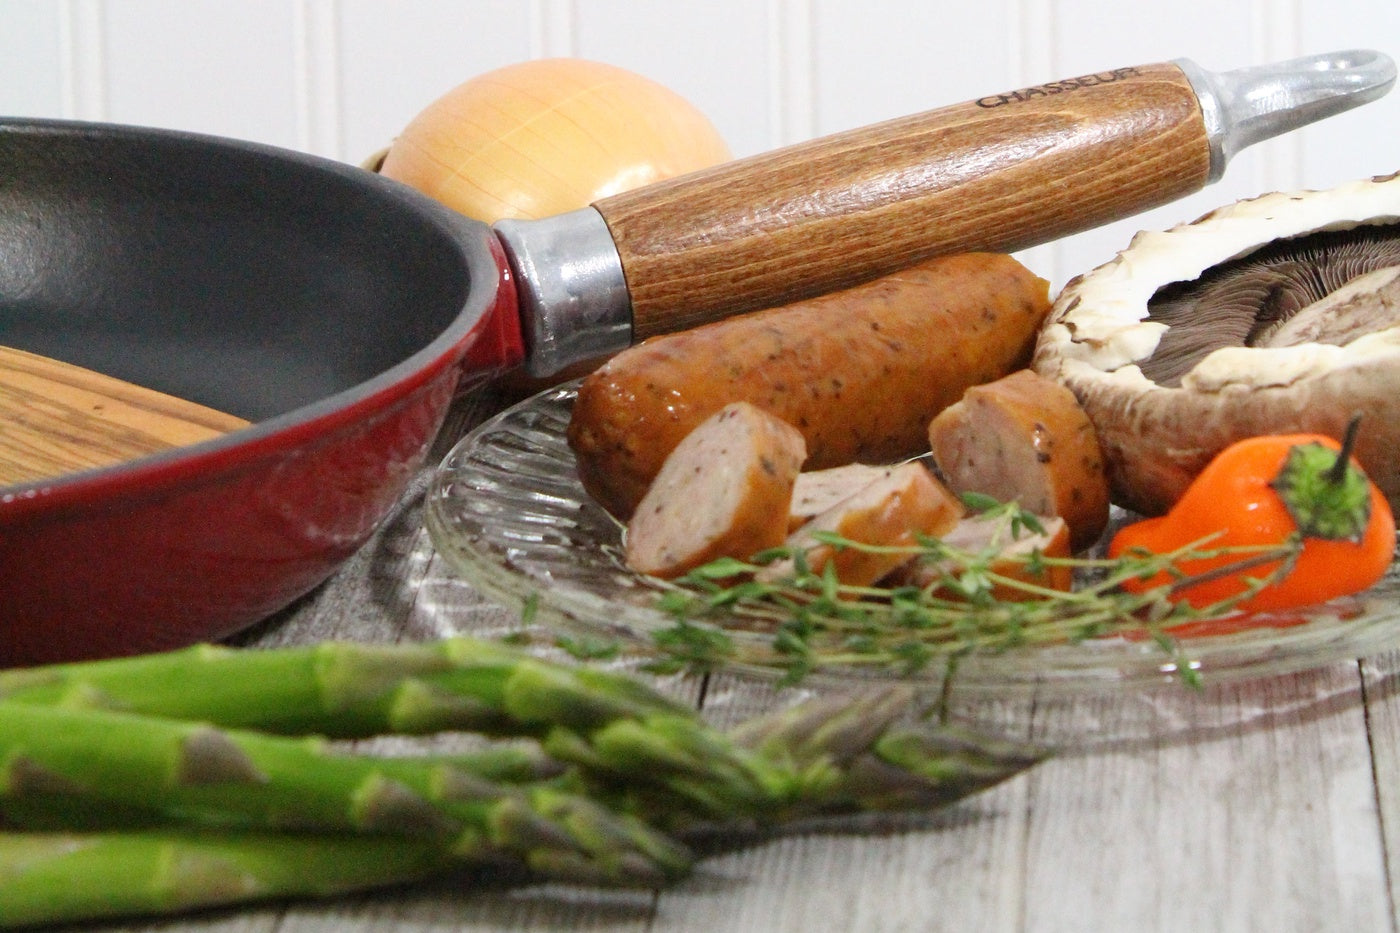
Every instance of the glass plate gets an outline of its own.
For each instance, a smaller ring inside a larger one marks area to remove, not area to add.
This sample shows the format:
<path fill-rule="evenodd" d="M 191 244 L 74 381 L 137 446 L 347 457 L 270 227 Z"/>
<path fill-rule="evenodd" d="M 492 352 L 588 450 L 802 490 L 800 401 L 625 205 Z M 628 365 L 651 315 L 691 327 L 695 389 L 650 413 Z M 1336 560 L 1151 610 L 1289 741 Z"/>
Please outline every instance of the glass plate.
<path fill-rule="evenodd" d="M 616 640 L 644 652 L 653 646 L 652 634 L 675 623 L 654 605 L 661 590 L 656 582 L 627 570 L 621 561 L 621 526 L 582 490 L 565 436 L 577 382 L 538 394 L 484 423 L 460 440 L 436 472 L 427 494 L 426 521 L 436 546 L 452 567 L 488 597 L 519 610 L 532 603 L 538 622 L 569 632 Z M 1187 660 L 1210 685 L 1299 671 L 1366 656 L 1400 645 L 1400 577 L 1394 567 L 1383 582 L 1365 594 L 1319 607 L 1279 625 L 1181 641 Z M 1068 644 L 1022 648 L 974 656 L 961 661 L 954 683 L 960 696 L 1014 697 L 1118 693 L 1180 683 L 1176 662 L 1150 641 L 1108 638 Z M 763 633 L 726 628 L 732 639 L 761 654 L 770 641 Z M 893 678 L 896 674 L 855 668 L 825 668 L 827 678 Z M 944 666 L 935 662 L 915 676 L 924 683 L 938 683 Z M 740 664 L 735 668 L 776 678 L 782 672 L 764 664 Z"/>

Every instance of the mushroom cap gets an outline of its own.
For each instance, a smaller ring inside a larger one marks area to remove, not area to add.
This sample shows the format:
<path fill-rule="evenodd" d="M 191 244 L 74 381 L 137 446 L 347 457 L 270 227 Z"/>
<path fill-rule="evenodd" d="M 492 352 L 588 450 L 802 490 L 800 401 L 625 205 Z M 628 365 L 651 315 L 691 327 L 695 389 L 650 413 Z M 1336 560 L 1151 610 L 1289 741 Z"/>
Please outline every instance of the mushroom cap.
<path fill-rule="evenodd" d="M 1356 457 L 1394 506 L 1400 504 L 1400 278 L 1388 270 L 1352 278 L 1311 307 L 1291 321 L 1259 321 L 1262 339 L 1252 346 L 1234 344 L 1202 350 L 1186 364 L 1168 368 L 1153 362 L 1154 354 L 1168 343 L 1166 334 L 1192 315 L 1206 320 L 1216 313 L 1200 305 L 1166 323 L 1153 317 L 1153 303 L 1187 283 L 1208 282 L 1212 273 L 1285 241 L 1323 243 L 1337 231 L 1400 235 L 1400 172 L 1326 190 L 1268 194 L 1217 209 L 1192 222 L 1163 231 L 1140 232 L 1116 258 L 1070 281 L 1060 293 L 1039 336 L 1032 367 L 1072 389 L 1094 424 L 1104 453 L 1114 502 L 1147 515 L 1165 512 L 1211 459 L 1233 441 L 1260 434 L 1307 432 L 1341 437 L 1353 414 L 1363 416 Z M 1394 308 L 1390 323 L 1357 323 L 1347 310 L 1358 301 Z M 1386 257 L 1380 264 L 1400 265 L 1400 260 Z"/>

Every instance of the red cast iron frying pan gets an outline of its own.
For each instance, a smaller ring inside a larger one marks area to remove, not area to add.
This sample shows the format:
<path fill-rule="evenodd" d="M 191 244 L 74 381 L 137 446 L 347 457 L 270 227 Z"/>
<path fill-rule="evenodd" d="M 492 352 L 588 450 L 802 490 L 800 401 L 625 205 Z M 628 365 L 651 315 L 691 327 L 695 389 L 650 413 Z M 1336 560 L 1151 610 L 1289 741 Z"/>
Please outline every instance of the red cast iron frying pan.
<path fill-rule="evenodd" d="M 40 483 L 0 487 L 0 665 L 150 651 L 225 636 L 275 612 L 319 583 L 364 542 L 416 473 L 461 381 L 521 364 L 538 376 L 657 333 L 850 285 L 945 251 L 1019 249 L 1171 200 L 1217 179 L 1239 147 L 1379 96 L 1394 82 L 1394 65 L 1379 53 L 1355 51 L 1217 75 L 1185 62 L 1120 69 L 1008 92 L 750 158 L 608 199 L 590 208 L 542 221 L 477 224 L 369 172 L 295 153 L 192 134 L 96 124 L 0 119 L 0 343 L 73 363 L 249 419 L 252 426 L 203 443 Z"/>

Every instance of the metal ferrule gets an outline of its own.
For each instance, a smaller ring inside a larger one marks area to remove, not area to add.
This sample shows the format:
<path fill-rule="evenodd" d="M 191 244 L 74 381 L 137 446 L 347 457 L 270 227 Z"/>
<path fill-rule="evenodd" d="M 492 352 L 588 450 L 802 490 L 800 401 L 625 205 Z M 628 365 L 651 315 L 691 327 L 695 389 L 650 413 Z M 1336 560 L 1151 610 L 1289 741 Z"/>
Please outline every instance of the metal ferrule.
<path fill-rule="evenodd" d="M 526 371 L 537 378 L 552 375 L 573 363 L 608 355 L 629 346 L 632 338 L 632 309 L 621 263 L 614 241 L 601 215 L 591 207 L 537 220 L 500 220 L 494 226 L 505 249 L 516 280 L 522 328 L 526 346 Z"/>
<path fill-rule="evenodd" d="M 1220 179 L 1230 158 L 1245 147 L 1380 98 L 1396 83 L 1396 65 L 1390 57 L 1374 50 L 1348 50 L 1220 73 L 1208 72 L 1189 60 L 1175 60 L 1198 95 L 1210 146 L 1210 182 Z"/>

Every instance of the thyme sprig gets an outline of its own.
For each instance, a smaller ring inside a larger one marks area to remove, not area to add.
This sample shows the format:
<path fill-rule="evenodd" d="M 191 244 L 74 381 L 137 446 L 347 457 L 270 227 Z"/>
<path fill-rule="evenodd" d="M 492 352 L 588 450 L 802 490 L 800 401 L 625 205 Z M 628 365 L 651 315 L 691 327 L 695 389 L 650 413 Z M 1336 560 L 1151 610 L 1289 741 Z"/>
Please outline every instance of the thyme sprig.
<path fill-rule="evenodd" d="M 1148 638 L 1176 662 L 1176 670 L 1187 683 L 1198 683 L 1198 675 L 1169 631 L 1175 625 L 1230 616 L 1242 600 L 1287 574 L 1302 549 L 1300 538 L 1274 545 L 1212 547 L 1212 535 L 1164 554 L 1134 553 L 1115 558 L 1051 556 L 1037 549 L 1008 556 L 1005 545 L 1041 528 L 1036 517 L 1011 504 L 972 503 L 987 512 L 1006 510 L 1005 537 L 977 550 L 963 550 L 937 538 L 924 537 L 908 547 L 875 547 L 825 533 L 820 540 L 837 547 L 901 554 L 933 571 L 924 585 L 852 586 L 838 581 L 829 562 L 823 572 L 812 571 L 800 549 L 776 548 L 744 561 L 724 557 L 669 583 L 658 604 L 676 623 L 654 634 L 661 670 L 706 669 L 733 663 L 779 669 L 790 684 L 817 670 L 837 668 L 879 669 L 906 677 L 941 659 L 951 670 L 961 658 L 1035 645 L 1077 643 L 1114 634 Z M 1173 593 L 1218 575 L 1257 569 L 1245 592 L 1202 609 L 1171 600 Z M 1072 570 L 1076 584 L 1068 591 L 1035 582 L 1054 566 Z M 1150 579 L 1165 572 L 1168 583 L 1132 594 L 1119 586 L 1130 578 Z M 1192 561 L 1228 558 L 1228 562 L 1194 577 L 1178 569 Z M 791 570 L 772 580 L 762 571 L 783 560 Z M 1002 572 L 1008 560 L 1020 565 L 1025 574 Z M 759 634 L 759 638 L 735 638 L 735 631 Z"/>

